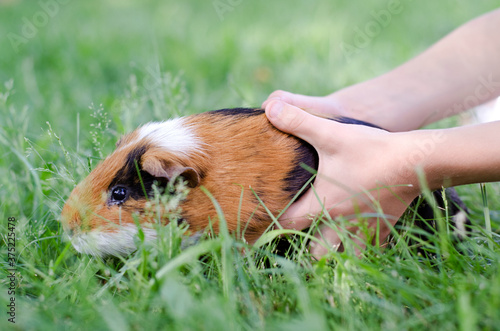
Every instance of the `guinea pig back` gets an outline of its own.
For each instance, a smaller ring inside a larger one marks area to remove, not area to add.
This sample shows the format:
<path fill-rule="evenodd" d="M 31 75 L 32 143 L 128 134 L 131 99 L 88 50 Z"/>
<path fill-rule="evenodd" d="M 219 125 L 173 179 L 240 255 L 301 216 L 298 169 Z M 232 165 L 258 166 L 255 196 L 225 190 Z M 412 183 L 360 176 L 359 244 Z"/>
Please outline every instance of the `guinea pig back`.
<path fill-rule="evenodd" d="M 140 222 L 147 239 L 153 239 L 156 234 L 152 227 L 146 225 L 159 221 L 146 213 L 147 199 L 153 195 L 153 183 L 163 186 L 179 177 L 185 180 L 190 189 L 185 199 L 177 202 L 182 211 L 178 221 L 187 223 L 191 232 L 205 230 L 211 221 L 215 233 L 218 229 L 217 212 L 209 197 L 199 187 L 204 186 L 217 201 L 223 210 L 229 231 L 235 233 L 239 225 L 243 238 L 251 244 L 271 225 L 271 219 L 255 195 L 259 197 L 271 212 L 278 213 L 313 175 L 302 167 L 302 163 L 317 170 L 318 158 L 315 149 L 305 142 L 277 130 L 270 124 L 261 109 L 224 109 L 145 125 L 120 139 L 114 152 L 103 161 L 74 189 L 63 208 L 61 220 L 64 229 L 79 252 L 102 256 L 127 254 L 135 250 L 134 237 L 137 232 L 134 216 Z M 169 219 L 160 219 L 163 224 L 167 223 Z"/>

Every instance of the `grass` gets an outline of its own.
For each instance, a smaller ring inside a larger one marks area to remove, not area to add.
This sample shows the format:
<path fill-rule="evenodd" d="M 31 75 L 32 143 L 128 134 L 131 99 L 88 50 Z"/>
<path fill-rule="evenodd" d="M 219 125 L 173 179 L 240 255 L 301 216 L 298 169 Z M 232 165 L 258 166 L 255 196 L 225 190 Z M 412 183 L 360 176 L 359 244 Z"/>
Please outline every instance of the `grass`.
<path fill-rule="evenodd" d="M 376 1 L 252 1 L 145 1 L 140 4 L 132 1 L 36 2 L 12 0 L 0 2 L 0 84 L 0 218 L 1 308 L 0 329 L 37 330 L 131 330 L 154 329 L 181 330 L 321 330 L 330 329 L 353 330 L 419 330 L 423 328 L 446 330 L 499 329 L 500 321 L 500 239 L 500 184 L 487 184 L 484 192 L 478 184 L 458 188 L 471 211 L 474 232 L 469 239 L 452 246 L 446 232 L 433 234 L 425 247 L 434 254 L 420 256 L 410 242 L 416 232 L 404 229 L 385 250 L 373 247 L 360 260 L 349 250 L 314 263 L 305 251 L 304 240 L 299 238 L 286 258 L 274 255 L 275 243 L 271 241 L 251 250 L 226 233 L 181 251 L 181 237 L 184 229 L 171 226 L 159 228 L 161 239 L 154 248 L 138 239 L 139 250 L 127 258 L 102 260 L 79 254 L 64 240 L 58 219 L 64 201 L 76 182 L 82 179 L 113 146 L 120 135 L 145 122 L 212 109 L 241 106 L 258 106 L 270 92 L 278 88 L 306 94 L 322 95 L 389 70 L 418 53 L 458 25 L 499 5 L 499 1 L 401 1 L 401 13 L 392 15 L 389 24 L 365 44 L 346 56 L 338 45 L 355 42 L 356 30 L 374 19 L 371 13 L 387 9 L 388 3 Z M 8 251 L 9 217 L 16 217 L 15 296 L 8 294 Z M 41 3 L 57 3 L 46 22 L 40 20 L 22 43 L 13 48 L 11 32 L 21 36 L 46 7 Z M 14 296 L 16 301 L 16 324 L 9 323 L 4 309 Z M 442 127 L 457 124 L 457 118 L 438 123 Z M 489 210 L 491 233 L 485 223 L 484 210 Z"/>

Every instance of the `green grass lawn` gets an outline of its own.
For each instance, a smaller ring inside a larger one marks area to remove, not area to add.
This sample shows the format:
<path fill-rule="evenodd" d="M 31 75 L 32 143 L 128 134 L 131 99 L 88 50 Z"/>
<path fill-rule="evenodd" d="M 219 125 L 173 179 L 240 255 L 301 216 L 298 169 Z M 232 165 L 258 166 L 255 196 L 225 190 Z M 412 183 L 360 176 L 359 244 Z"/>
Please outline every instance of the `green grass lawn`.
<path fill-rule="evenodd" d="M 500 5 L 500 1 L 399 1 L 398 11 L 380 23 L 380 14 L 395 3 L 391 1 L 235 1 L 137 1 L 125 0 L 91 1 L 44 0 L 38 1 L 0 0 L 0 265 L 0 329 L 27 330 L 345 330 L 476 330 L 500 330 L 500 184 L 486 184 L 487 198 L 484 204 L 479 184 L 458 188 L 470 209 L 474 232 L 469 239 L 454 245 L 446 232 L 432 235 L 425 247 L 434 254 L 422 256 L 409 244 L 414 232 L 405 230 L 384 250 L 370 249 L 359 259 L 350 251 L 329 254 L 329 258 L 313 263 L 300 238 L 286 258 L 273 255 L 274 242 L 252 249 L 242 249 L 243 245 L 225 233 L 182 251 L 179 243 L 184 230 L 170 225 L 159 229 L 162 236 L 155 248 L 137 239 L 139 250 L 127 258 L 104 261 L 77 253 L 64 238 L 58 221 L 61 209 L 72 188 L 112 149 L 119 136 L 145 122 L 221 108 L 259 105 L 272 90 L 280 89 L 319 96 L 383 73 L 411 58 L 461 24 Z M 15 260 L 9 260 L 8 237 L 15 232 Z M 15 324 L 8 321 L 8 305 L 15 298 Z M 489 207 L 492 233 L 486 227 L 484 210 Z M 11 268 L 15 275 L 15 293 L 9 293 Z M 460 118 L 442 121 L 438 126 L 456 125 Z M 371 24 L 377 27 L 362 38 L 359 34 Z"/>

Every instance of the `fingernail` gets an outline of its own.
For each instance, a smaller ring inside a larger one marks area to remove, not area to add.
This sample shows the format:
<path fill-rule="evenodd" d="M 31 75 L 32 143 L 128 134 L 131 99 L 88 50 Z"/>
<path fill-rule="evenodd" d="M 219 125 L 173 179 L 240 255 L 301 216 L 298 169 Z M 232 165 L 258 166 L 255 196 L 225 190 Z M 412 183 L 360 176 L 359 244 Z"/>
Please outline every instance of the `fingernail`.
<path fill-rule="evenodd" d="M 277 101 L 272 104 L 269 110 L 269 117 L 272 118 L 278 118 L 280 115 L 282 113 L 284 104 L 281 102 Z"/>
<path fill-rule="evenodd" d="M 269 103 L 276 100 L 281 100 L 281 98 L 279 97 L 271 97 L 273 98 L 269 98 L 263 102 L 265 103 L 262 104 L 262 108 L 266 108 Z"/>

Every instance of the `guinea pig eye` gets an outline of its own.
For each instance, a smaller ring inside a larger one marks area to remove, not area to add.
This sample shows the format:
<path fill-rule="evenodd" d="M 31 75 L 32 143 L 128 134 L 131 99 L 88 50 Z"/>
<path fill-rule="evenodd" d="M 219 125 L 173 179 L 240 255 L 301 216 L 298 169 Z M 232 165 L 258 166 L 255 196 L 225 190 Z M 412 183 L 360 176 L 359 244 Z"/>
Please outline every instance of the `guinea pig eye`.
<path fill-rule="evenodd" d="M 128 191 L 126 187 L 120 186 L 115 186 L 111 191 L 111 201 L 114 203 L 118 203 L 116 204 L 122 203 L 127 199 L 128 195 Z"/>

